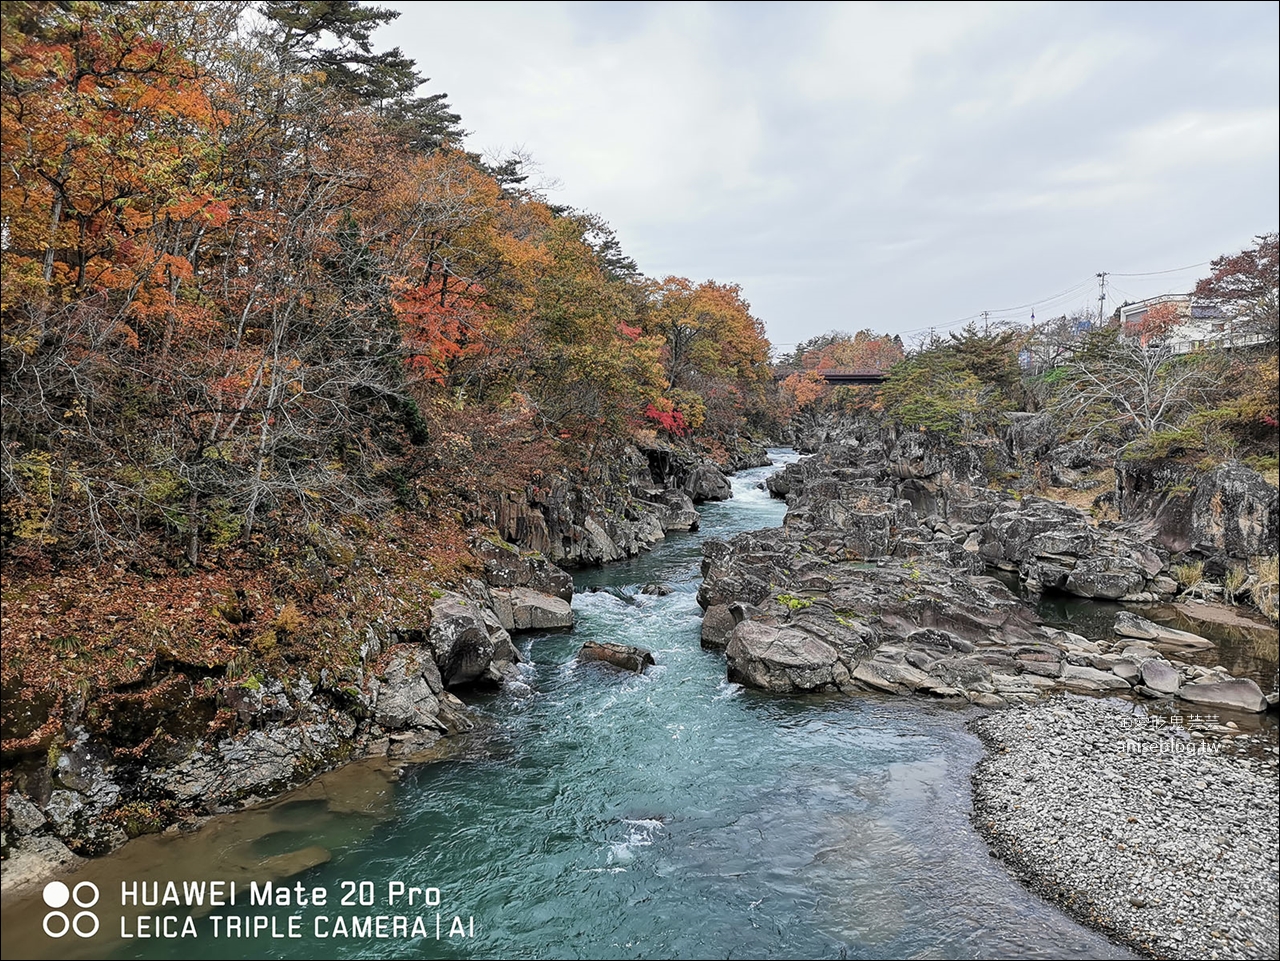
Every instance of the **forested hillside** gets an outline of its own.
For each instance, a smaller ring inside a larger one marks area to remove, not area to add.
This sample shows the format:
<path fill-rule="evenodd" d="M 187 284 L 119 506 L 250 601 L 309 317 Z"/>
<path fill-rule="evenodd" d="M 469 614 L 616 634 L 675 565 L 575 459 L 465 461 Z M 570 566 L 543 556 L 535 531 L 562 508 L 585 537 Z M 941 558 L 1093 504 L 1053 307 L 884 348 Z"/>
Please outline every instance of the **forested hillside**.
<path fill-rule="evenodd" d="M 601 216 L 557 206 L 526 186 L 518 157 L 489 163 L 463 149 L 461 121 L 441 94 L 418 95 L 424 79 L 399 51 L 374 51 L 370 31 L 396 14 L 357 3 L 32 3 L 5 4 L 3 86 L 4 539 L 7 552 L 29 561 L 136 559 L 151 554 L 199 565 L 210 548 L 271 542 L 288 525 L 420 505 L 449 488 L 523 479 L 537 465 L 586 462 L 643 429 L 724 440 L 764 417 L 768 344 L 736 285 L 641 276 Z"/>
<path fill-rule="evenodd" d="M 63 722 L 99 711 L 98 698 L 134 697 L 124 715 L 194 696 L 201 732 L 235 727 L 223 694 L 285 672 L 356 687 L 365 630 L 425 627 L 433 601 L 480 570 L 476 549 L 504 517 L 515 541 L 541 509 L 550 515 L 558 561 L 596 563 L 613 549 L 575 543 L 585 516 L 623 515 L 626 476 L 616 460 L 636 443 L 659 458 L 728 457 L 767 421 L 772 382 L 763 327 L 734 283 L 643 276 L 602 216 L 558 205 L 530 185 L 521 156 L 485 159 L 467 150 L 461 116 L 398 50 L 376 50 L 371 32 L 398 14 L 357 2 L 36 2 L 3 4 L 2 132 L 3 434 L 0 457 L 5 628 L 5 763 L 58 751 Z M 114 742 L 138 758 L 169 736 L 155 722 L 168 708 Z"/>

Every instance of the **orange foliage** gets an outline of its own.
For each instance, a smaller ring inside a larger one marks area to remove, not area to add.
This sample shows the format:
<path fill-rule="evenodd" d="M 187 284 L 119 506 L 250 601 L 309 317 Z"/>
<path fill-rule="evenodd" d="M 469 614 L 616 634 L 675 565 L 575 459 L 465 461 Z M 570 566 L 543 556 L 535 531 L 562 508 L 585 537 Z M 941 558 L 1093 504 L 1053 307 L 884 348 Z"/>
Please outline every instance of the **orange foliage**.
<path fill-rule="evenodd" d="M 1175 301 L 1166 301 L 1155 304 L 1142 313 L 1138 320 L 1126 324 L 1126 334 L 1138 338 L 1142 345 L 1146 346 L 1153 341 L 1159 342 L 1166 334 L 1184 320 L 1186 312 L 1186 304 Z"/>

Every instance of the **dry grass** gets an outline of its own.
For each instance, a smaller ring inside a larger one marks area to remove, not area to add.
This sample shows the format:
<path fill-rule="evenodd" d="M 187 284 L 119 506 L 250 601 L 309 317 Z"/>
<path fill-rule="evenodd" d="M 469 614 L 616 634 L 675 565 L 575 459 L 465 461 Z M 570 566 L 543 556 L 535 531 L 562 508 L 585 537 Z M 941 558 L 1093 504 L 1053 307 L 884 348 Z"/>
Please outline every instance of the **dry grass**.
<path fill-rule="evenodd" d="M 1252 597 L 1259 610 L 1273 623 L 1277 623 L 1280 618 L 1280 556 L 1274 555 L 1268 557 L 1254 557 L 1253 561 L 1257 571 L 1257 578 L 1252 589 Z"/>
<path fill-rule="evenodd" d="M 1244 588 L 1248 580 L 1248 572 L 1244 566 L 1232 566 L 1227 572 L 1223 584 L 1224 591 L 1228 600 L 1234 601 Z"/>
<path fill-rule="evenodd" d="M 1191 591 L 1203 581 L 1204 567 L 1203 562 L 1189 562 L 1181 564 L 1173 565 L 1169 571 L 1184 591 Z"/>
<path fill-rule="evenodd" d="M 1085 475 L 1081 480 L 1098 481 L 1098 484 L 1085 491 L 1071 487 L 1060 487 L 1044 486 L 1039 493 L 1043 497 L 1073 506 L 1090 514 L 1098 521 L 1119 518 L 1113 506 L 1095 508 L 1094 503 L 1100 495 L 1114 491 L 1116 479 L 1114 468 L 1108 468 Z"/>

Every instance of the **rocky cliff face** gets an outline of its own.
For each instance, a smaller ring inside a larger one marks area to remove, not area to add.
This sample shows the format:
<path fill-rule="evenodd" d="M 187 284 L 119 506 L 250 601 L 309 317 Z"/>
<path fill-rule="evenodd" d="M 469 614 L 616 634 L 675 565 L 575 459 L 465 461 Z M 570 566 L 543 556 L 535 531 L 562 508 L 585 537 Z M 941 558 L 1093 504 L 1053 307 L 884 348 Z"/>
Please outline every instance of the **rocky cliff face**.
<path fill-rule="evenodd" d="M 1229 566 L 1232 561 L 1275 553 L 1280 530 L 1280 493 L 1256 472 L 1237 462 L 1224 463 L 1208 473 L 1175 461 L 1127 461 L 1122 459 L 1117 470 L 1117 505 L 1124 519 L 1141 525 L 1158 545 L 1173 553 L 1185 553 L 1206 561 L 1215 573 Z"/>
<path fill-rule="evenodd" d="M 599 565 L 633 556 L 650 548 L 672 530 L 695 530 L 699 524 L 695 503 L 732 497 L 729 481 L 717 465 L 672 448 L 639 449 L 628 446 L 613 463 L 594 469 L 584 481 L 562 476 L 500 495 L 487 518 L 503 538 L 522 547 L 543 553 L 554 562 L 570 567 Z"/>

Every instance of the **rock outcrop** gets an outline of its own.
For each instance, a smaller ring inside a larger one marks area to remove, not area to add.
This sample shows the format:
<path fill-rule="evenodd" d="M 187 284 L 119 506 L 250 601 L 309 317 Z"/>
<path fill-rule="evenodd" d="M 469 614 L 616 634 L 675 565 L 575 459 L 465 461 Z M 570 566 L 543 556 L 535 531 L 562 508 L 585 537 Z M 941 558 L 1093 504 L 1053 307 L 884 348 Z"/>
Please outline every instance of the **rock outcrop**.
<path fill-rule="evenodd" d="M 540 484 L 502 494 L 481 517 L 495 526 L 501 537 L 523 550 L 538 552 L 554 563 L 572 567 L 600 565 L 633 556 L 651 548 L 670 531 L 696 531 L 700 519 L 694 504 L 732 497 L 731 483 L 718 465 L 683 450 L 663 446 L 645 450 L 629 447 L 609 463 L 596 466 L 585 478 L 551 477 Z M 729 465 L 734 468 L 768 461 L 767 453 L 759 446 L 743 441 L 732 449 Z"/>
<path fill-rule="evenodd" d="M 267 799 L 347 760 L 370 753 L 408 755 L 429 747 L 441 738 L 468 730 L 474 725 L 456 692 L 500 685 L 513 675 L 520 659 L 510 632 L 571 626 L 572 578 L 542 555 L 491 540 L 477 547 L 486 578 L 435 598 L 427 609 L 399 624 L 376 623 L 366 627 L 358 664 L 322 670 L 319 677 L 249 675 L 241 685 L 213 695 L 181 673 L 172 673 L 143 690 L 105 697 L 90 713 L 76 719 L 59 740 L 53 765 L 37 764 L 19 772 L 9 799 L 8 842 L 17 839 L 21 846 L 97 855 L 120 845 L 128 836 L 160 830 L 177 817 L 219 813 Z"/>
<path fill-rule="evenodd" d="M 1229 710 L 1265 711 L 1267 702 L 1255 685 L 1167 657 L 1210 645 L 1203 638 L 1161 627 L 1125 611 L 1118 618 L 1115 638 L 1090 639 L 1044 626 L 1028 605 L 987 571 L 992 567 L 1016 574 L 1025 593 L 1056 591 L 1089 598 L 1143 602 L 1171 596 L 1176 588 L 1165 551 L 1147 544 L 1130 524 L 1099 525 L 1076 507 L 1039 497 L 1016 497 L 985 486 L 984 479 L 1021 455 L 1049 452 L 1054 442 L 1041 419 L 1020 419 L 1006 446 L 988 439 L 958 446 L 924 434 L 854 428 L 767 480 L 768 489 L 789 504 L 783 527 L 705 543 L 699 602 L 704 610 L 702 646 L 725 651 L 729 679 L 778 694 L 821 691 L 911 693 L 959 699 L 990 707 L 1034 699 L 1050 690 L 1131 695 L 1138 698 L 1197 697 Z M 1067 466 L 1087 455 L 1078 450 L 1063 459 Z"/>
<path fill-rule="evenodd" d="M 1238 462 L 1227 462 L 1206 473 L 1175 461 L 1120 460 L 1117 472 L 1117 504 L 1125 520 L 1143 525 L 1152 540 L 1174 554 L 1189 554 L 1208 561 L 1211 569 L 1222 570 L 1234 560 L 1275 553 L 1280 530 L 1280 493 L 1259 474 Z"/>

